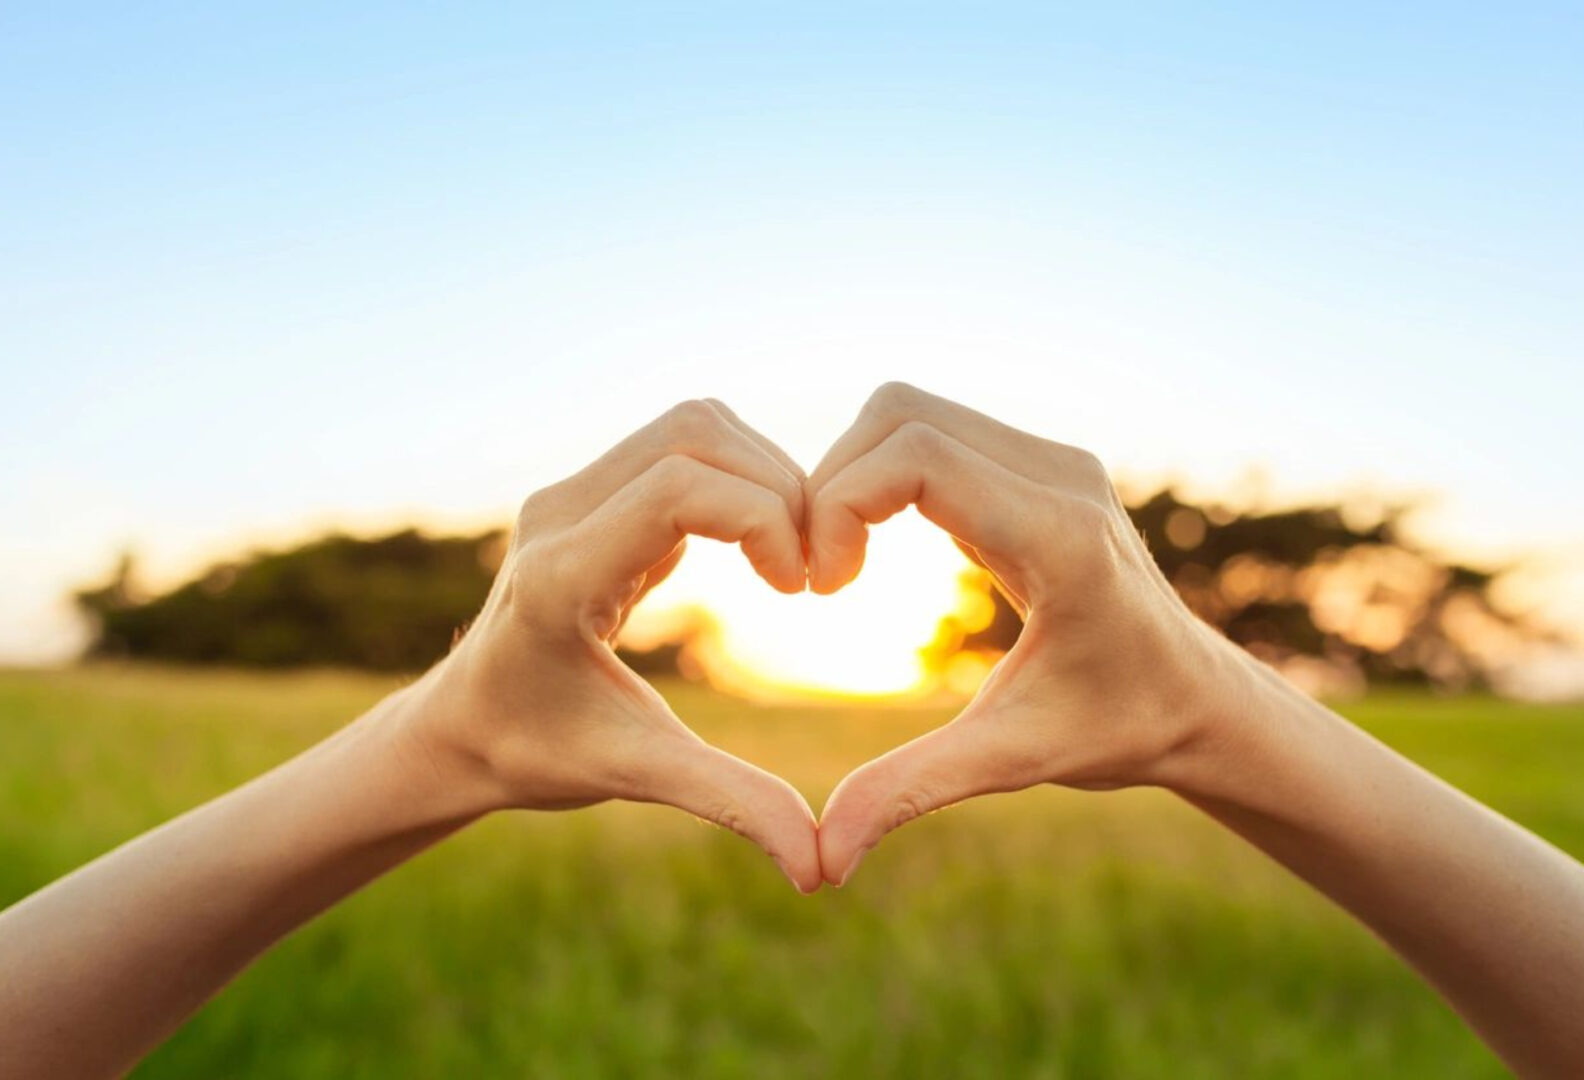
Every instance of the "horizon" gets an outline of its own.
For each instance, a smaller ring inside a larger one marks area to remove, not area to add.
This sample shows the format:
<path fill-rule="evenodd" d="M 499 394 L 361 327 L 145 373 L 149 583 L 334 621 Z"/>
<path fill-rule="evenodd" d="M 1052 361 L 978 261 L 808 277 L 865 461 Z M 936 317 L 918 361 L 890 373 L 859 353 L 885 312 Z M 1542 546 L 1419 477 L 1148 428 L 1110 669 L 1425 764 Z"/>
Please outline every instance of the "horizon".
<path fill-rule="evenodd" d="M 0 355 L 8 357 L 0 413 L 0 663 L 65 660 L 78 641 L 66 596 L 133 548 L 156 580 L 193 572 L 206 560 L 324 529 L 501 522 L 530 491 L 569 473 L 678 399 L 719 396 L 810 468 L 876 384 L 897 377 L 1099 455 L 1120 477 L 1224 497 L 1257 471 L 1277 502 L 1357 493 L 1434 499 L 1413 521 L 1415 538 L 1470 563 L 1532 559 L 1520 592 L 1577 641 L 1584 637 L 1584 504 L 1577 483 L 1584 219 L 1577 211 L 1584 18 L 1562 4 L 1494 15 L 1475 6 L 1382 12 L 1359 4 L 1299 15 L 1044 10 L 1015 5 L 967 16 L 734 12 L 690 21 L 622 5 L 534 15 L 316 13 L 313 19 L 23 12 L 0 16 L 0 94 L 11 161 L 1 175 Z M 699 551 L 668 586 L 681 604 L 735 581 L 735 553 Z M 948 604 L 950 566 L 899 532 L 891 570 L 933 573 Z M 897 590 L 880 559 L 857 587 Z M 740 610 L 741 631 L 783 616 Z"/>
<path fill-rule="evenodd" d="M 926 702 L 971 696 L 998 655 L 939 644 L 987 628 L 995 611 L 978 571 L 945 536 L 911 509 L 873 531 L 865 574 L 834 596 L 780 594 L 766 586 L 730 546 L 695 537 L 684 566 L 636 610 L 621 639 L 623 647 L 642 653 L 666 645 L 683 645 L 686 655 L 677 673 L 761 703 L 831 701 Z M 1545 581 L 1522 562 L 1470 568 L 1494 573 L 1494 604 L 1529 629 L 1517 641 L 1476 635 L 1473 647 L 1486 655 L 1494 689 L 1509 697 L 1567 699 L 1581 695 L 1578 641 L 1560 651 L 1526 591 Z M 251 545 L 205 562 L 201 569 L 162 580 L 148 576 L 130 550 L 114 576 L 130 586 L 134 601 L 155 600 L 173 588 L 206 581 L 218 571 L 337 539 L 388 540 L 411 532 L 435 542 L 452 538 L 473 541 L 506 535 L 510 522 L 496 521 L 449 529 L 411 522 L 361 530 L 333 527 Z M 1451 570 L 1455 564 L 1412 536 L 1413 504 L 1364 490 L 1339 500 L 1273 500 L 1267 478 L 1250 476 L 1233 498 L 1188 500 L 1214 521 L 1218 510 L 1246 518 L 1299 510 L 1337 512 L 1351 528 L 1367 530 L 1377 523 L 1392 523 L 1397 544 Z M 1345 665 L 1325 670 L 1299 655 L 1297 666 L 1278 665 L 1288 677 L 1322 695 L 1354 696 Z M 1167 494 L 1181 500 L 1182 490 L 1124 480 L 1117 486 L 1130 508 Z M 831 628 L 862 627 L 864 648 L 856 651 L 852 637 Z M 1360 617 L 1332 614 L 1362 633 Z M 85 631 L 91 620 L 79 613 Z"/>

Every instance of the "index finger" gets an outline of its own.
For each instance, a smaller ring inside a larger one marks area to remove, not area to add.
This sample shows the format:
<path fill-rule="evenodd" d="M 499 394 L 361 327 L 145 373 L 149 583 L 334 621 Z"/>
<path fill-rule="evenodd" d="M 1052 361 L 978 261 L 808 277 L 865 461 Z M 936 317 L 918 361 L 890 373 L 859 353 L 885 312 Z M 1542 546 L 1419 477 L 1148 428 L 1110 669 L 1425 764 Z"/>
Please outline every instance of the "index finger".
<path fill-rule="evenodd" d="M 810 587 L 817 593 L 833 593 L 857 576 L 863 562 L 869 525 L 883 522 L 912 503 L 927 518 L 980 553 L 995 572 L 1020 580 L 1019 553 L 1030 530 L 1030 513 L 1041 492 L 1034 484 L 926 423 L 911 421 L 894 430 L 881 443 L 846 466 L 811 496 L 808 523 L 808 571 Z"/>
<path fill-rule="evenodd" d="M 720 412 L 725 419 L 749 438 L 758 444 L 800 482 L 807 480 L 807 474 L 799 464 L 776 443 L 742 420 L 740 416 L 723 402 L 715 398 L 705 398 L 705 402 Z"/>
<path fill-rule="evenodd" d="M 724 472 L 733 474 L 778 493 L 799 522 L 804 512 L 803 474 L 767 438 L 754 431 L 717 401 L 689 400 L 678 405 L 622 441 L 579 472 L 531 496 L 519 521 L 567 524 L 581 520 L 662 459 L 682 454 Z"/>
<path fill-rule="evenodd" d="M 570 532 L 570 537 L 582 552 L 598 590 L 619 589 L 637 581 L 669 557 L 688 534 L 739 544 L 759 574 L 781 592 L 801 592 L 805 583 L 801 536 L 788 506 L 776 492 L 733 474 L 705 465 L 690 457 L 675 454 L 659 461 L 624 487 Z"/>
<path fill-rule="evenodd" d="M 874 392 L 850 427 L 836 440 L 809 478 L 807 488 L 811 497 L 842 470 L 879 445 L 905 424 L 916 420 L 931 425 L 1004 468 L 1038 484 L 1092 497 L 1111 484 L 1097 461 L 1086 451 L 1024 432 L 960 404 L 900 382 L 887 382 Z"/>

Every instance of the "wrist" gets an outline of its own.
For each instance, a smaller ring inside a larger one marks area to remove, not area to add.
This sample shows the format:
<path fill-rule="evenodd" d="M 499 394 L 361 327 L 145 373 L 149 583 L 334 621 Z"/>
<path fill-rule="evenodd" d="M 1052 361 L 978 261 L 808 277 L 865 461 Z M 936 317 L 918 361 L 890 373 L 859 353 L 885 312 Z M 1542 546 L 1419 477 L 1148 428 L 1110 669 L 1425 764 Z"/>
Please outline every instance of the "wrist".
<path fill-rule="evenodd" d="M 1156 783 L 1188 799 L 1239 800 L 1247 795 L 1249 788 L 1267 783 L 1275 756 L 1285 751 L 1303 726 L 1301 718 L 1315 713 L 1334 720 L 1334 716 L 1259 660 L 1203 623 L 1196 625 L 1200 647 L 1194 669 L 1194 690 L 1186 704 L 1186 735 L 1162 767 Z"/>
<path fill-rule="evenodd" d="M 433 800 L 440 812 L 468 821 L 507 805 L 481 747 L 474 745 L 475 709 L 468 702 L 462 670 L 466 661 L 454 652 L 414 683 L 389 696 L 376 711 L 389 710 L 379 726 L 389 741 L 390 751 L 408 773 L 416 795 Z"/>

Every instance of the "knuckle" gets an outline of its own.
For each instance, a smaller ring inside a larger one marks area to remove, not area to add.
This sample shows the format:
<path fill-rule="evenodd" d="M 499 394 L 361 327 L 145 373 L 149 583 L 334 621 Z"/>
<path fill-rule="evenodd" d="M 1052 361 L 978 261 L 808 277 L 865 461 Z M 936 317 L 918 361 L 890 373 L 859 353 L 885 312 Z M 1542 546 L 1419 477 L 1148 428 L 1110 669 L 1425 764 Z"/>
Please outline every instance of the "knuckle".
<path fill-rule="evenodd" d="M 546 488 L 531 493 L 521 504 L 516 520 L 518 534 L 522 536 L 531 535 L 542 527 L 551 518 L 551 508 L 554 501 L 553 488 Z"/>
<path fill-rule="evenodd" d="M 891 803 L 889 819 L 887 823 L 889 829 L 896 829 L 925 815 L 932 809 L 932 804 L 925 793 L 916 789 L 907 789 L 894 795 Z"/>
<path fill-rule="evenodd" d="M 796 530 L 785 502 L 771 492 L 763 491 L 755 493 L 747 510 L 747 526 L 740 541 L 743 551 L 757 564 L 763 560 L 778 561 L 789 544 L 796 543 Z"/>
<path fill-rule="evenodd" d="M 683 454 L 673 453 L 663 457 L 648 470 L 647 486 L 652 493 L 663 499 L 672 499 L 686 492 L 692 485 L 696 477 L 697 463 L 691 458 Z"/>
<path fill-rule="evenodd" d="M 1098 492 L 1110 486 L 1109 475 L 1104 465 L 1097 456 L 1088 450 L 1072 447 L 1066 447 L 1067 463 L 1081 489 L 1087 492 Z"/>
<path fill-rule="evenodd" d="M 903 452 L 911 458 L 931 458 L 941 453 L 945 445 L 945 439 L 941 432 L 930 424 L 917 420 L 909 420 L 898 427 L 892 437 Z"/>
<path fill-rule="evenodd" d="M 865 409 L 870 415 L 885 417 L 907 416 L 916 411 L 923 397 L 923 392 L 908 383 L 893 380 L 885 382 L 872 393 L 866 402 Z"/>
<path fill-rule="evenodd" d="M 703 399 L 690 399 L 673 406 L 662 418 L 662 430 L 666 444 L 673 449 L 694 447 L 717 436 L 725 422 L 719 411 Z"/>
<path fill-rule="evenodd" d="M 516 551 L 510 571 L 511 605 L 519 613 L 533 615 L 560 609 L 564 605 L 556 594 L 562 583 L 570 580 L 571 553 L 567 544 L 561 537 L 539 537 L 525 544 Z"/>
<path fill-rule="evenodd" d="M 1059 538 L 1067 559 L 1082 565 L 1086 573 L 1091 575 L 1113 564 L 1119 538 L 1116 518 L 1111 511 L 1088 498 L 1076 496 L 1060 496 L 1056 501 L 1052 525 Z"/>

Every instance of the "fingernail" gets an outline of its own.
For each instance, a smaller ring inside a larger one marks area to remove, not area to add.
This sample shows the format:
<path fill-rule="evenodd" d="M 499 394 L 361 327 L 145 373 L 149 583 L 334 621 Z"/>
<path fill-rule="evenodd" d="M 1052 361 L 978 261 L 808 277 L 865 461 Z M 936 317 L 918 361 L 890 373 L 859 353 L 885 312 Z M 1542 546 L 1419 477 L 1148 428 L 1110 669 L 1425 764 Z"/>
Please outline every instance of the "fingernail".
<path fill-rule="evenodd" d="M 836 884 L 837 889 L 843 887 L 851 877 L 856 870 L 866 854 L 872 849 L 873 845 L 859 850 L 852 860 L 839 880 Z"/>

